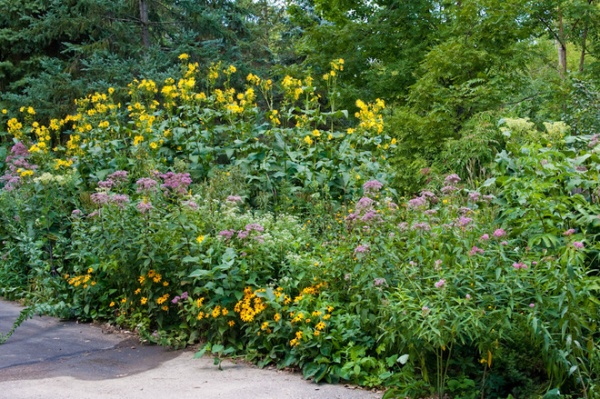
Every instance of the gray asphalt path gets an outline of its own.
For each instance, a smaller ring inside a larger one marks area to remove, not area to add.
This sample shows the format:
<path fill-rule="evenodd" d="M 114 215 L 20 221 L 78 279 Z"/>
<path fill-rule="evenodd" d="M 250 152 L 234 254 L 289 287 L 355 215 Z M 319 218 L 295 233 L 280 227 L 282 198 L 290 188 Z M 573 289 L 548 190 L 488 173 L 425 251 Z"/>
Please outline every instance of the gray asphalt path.
<path fill-rule="evenodd" d="M 372 399 L 381 398 L 382 394 L 338 385 L 319 385 L 303 380 L 301 375 L 270 369 L 261 369 L 242 363 L 223 362 L 223 371 L 219 371 L 210 358 L 193 359 L 193 351 L 173 351 L 157 346 L 140 345 L 137 339 L 130 334 L 110 333 L 95 325 L 61 321 L 54 318 L 37 316 L 23 323 L 6 343 L 0 346 L 0 399 L 101 399 L 205 398 L 242 399 L 260 398 L 329 399 Z M 0 332 L 4 333 L 9 330 L 22 308 L 14 303 L 0 300 Z"/>

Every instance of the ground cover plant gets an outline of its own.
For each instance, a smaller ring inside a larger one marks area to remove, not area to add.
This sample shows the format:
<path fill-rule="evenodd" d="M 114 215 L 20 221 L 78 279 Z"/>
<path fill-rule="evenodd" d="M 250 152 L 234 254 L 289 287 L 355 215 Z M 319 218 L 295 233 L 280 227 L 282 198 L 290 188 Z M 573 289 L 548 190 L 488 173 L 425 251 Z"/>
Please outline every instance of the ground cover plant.
<path fill-rule="evenodd" d="M 181 54 L 180 75 L 158 82 L 143 79 L 77 100 L 78 113 L 45 122 L 36 120 L 36 110 L 28 106 L 9 118 L 3 135 L 10 143 L 5 152 L 0 201 L 0 295 L 41 305 L 52 314 L 86 320 L 102 319 L 136 329 L 144 341 L 177 347 L 200 343 L 200 354 L 213 353 L 217 365 L 223 357 L 245 356 L 263 366 L 296 367 L 314 381 L 348 381 L 370 387 L 386 387 L 386 397 L 442 397 L 461 398 L 598 397 L 600 304 L 596 237 L 600 224 L 598 204 L 599 138 L 595 135 L 572 135 L 564 122 L 548 123 L 542 128 L 525 119 L 504 119 L 492 129 L 502 140 L 486 180 L 476 184 L 456 174 L 423 170 L 424 183 L 413 196 L 399 197 L 398 172 L 389 161 L 402 144 L 384 128 L 385 102 L 356 100 L 355 109 L 342 111 L 337 103 L 337 78 L 344 68 L 344 59 L 333 60 L 324 76 L 286 76 L 278 82 L 251 74 L 241 78 L 233 65 L 213 64 L 207 72 Z"/>

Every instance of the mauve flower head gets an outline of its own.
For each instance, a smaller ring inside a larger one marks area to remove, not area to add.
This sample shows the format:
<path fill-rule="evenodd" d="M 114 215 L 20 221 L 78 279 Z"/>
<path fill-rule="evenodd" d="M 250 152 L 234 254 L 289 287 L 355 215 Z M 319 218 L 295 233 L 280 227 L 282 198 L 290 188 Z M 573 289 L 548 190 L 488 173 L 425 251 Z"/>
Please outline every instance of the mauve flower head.
<path fill-rule="evenodd" d="M 370 210 L 365 213 L 365 214 L 361 219 L 361 221 L 366 222 L 367 222 L 379 217 L 375 211 L 374 210 Z"/>
<path fill-rule="evenodd" d="M 264 237 L 261 235 L 257 235 L 259 236 L 254 237 L 254 241 L 255 240 L 261 244 L 265 243 L 264 242 Z"/>
<path fill-rule="evenodd" d="M 413 224 L 411 229 L 414 230 L 430 231 L 431 229 L 430 225 L 428 223 L 424 222 L 418 222 L 420 223 L 415 223 Z"/>
<path fill-rule="evenodd" d="M 503 237 L 506 236 L 506 231 L 502 229 L 496 229 L 493 234 L 494 237 L 497 238 Z"/>
<path fill-rule="evenodd" d="M 241 196 L 231 195 L 227 197 L 226 201 L 234 203 L 243 202 L 243 200 Z"/>
<path fill-rule="evenodd" d="M 471 208 L 467 207 L 461 207 L 457 210 L 463 215 L 465 215 L 473 212 L 473 210 Z"/>
<path fill-rule="evenodd" d="M 500 244 L 503 246 L 507 246 L 508 244 L 508 242 L 506 241 L 502 241 Z"/>
<path fill-rule="evenodd" d="M 105 192 L 98 192 L 91 195 L 90 198 L 93 203 L 97 205 L 104 205 L 108 203 L 109 203 L 110 199 L 109 195 Z"/>
<path fill-rule="evenodd" d="M 175 296 L 172 300 L 171 302 L 174 304 L 177 304 L 181 298 L 180 296 Z"/>
<path fill-rule="evenodd" d="M 363 189 L 365 193 L 378 192 L 383 187 L 382 183 L 376 180 L 370 180 L 363 184 Z"/>
<path fill-rule="evenodd" d="M 423 212 L 426 215 L 431 216 L 437 214 L 437 210 L 435 209 L 430 209 Z"/>
<path fill-rule="evenodd" d="M 584 166 L 583 165 L 579 165 L 574 168 L 578 171 L 583 172 L 587 172 L 588 169 Z"/>
<path fill-rule="evenodd" d="M 103 189 L 109 190 L 113 187 L 115 183 L 113 180 L 107 179 L 108 180 L 100 181 L 98 183 L 98 187 L 102 188 Z"/>
<path fill-rule="evenodd" d="M 357 253 L 365 253 L 369 251 L 369 246 L 365 245 L 359 245 L 355 248 L 354 252 Z"/>
<path fill-rule="evenodd" d="M 184 300 L 188 298 L 188 295 L 189 297 L 187 290 L 185 293 L 184 291 L 181 295 L 181 299 Z"/>
<path fill-rule="evenodd" d="M 264 228 L 262 225 L 254 223 L 250 224 L 248 224 L 245 226 L 245 230 L 250 231 L 255 230 L 253 231 L 264 232 Z"/>
<path fill-rule="evenodd" d="M 446 177 L 444 180 L 445 183 L 450 185 L 455 184 L 461 181 L 461 178 L 456 174 L 451 174 L 447 176 Z"/>
<path fill-rule="evenodd" d="M 487 194 L 489 195 L 485 195 L 484 194 L 483 199 L 488 202 L 492 201 L 495 197 L 496 196 L 491 195 Z"/>
<path fill-rule="evenodd" d="M 72 216 L 77 217 L 81 216 L 82 215 L 82 211 L 78 209 L 76 209 L 72 211 Z"/>
<path fill-rule="evenodd" d="M 466 294 L 465 297 L 467 300 L 470 300 L 471 298 L 470 294 Z"/>
<path fill-rule="evenodd" d="M 530 308 L 534 308 L 535 306 L 535 304 L 534 303 L 530 303 L 529 306 Z"/>
<path fill-rule="evenodd" d="M 581 249 L 585 247 L 584 246 L 583 242 L 580 242 L 576 241 L 574 242 L 573 243 L 573 247 L 577 249 Z"/>
<path fill-rule="evenodd" d="M 522 262 L 515 262 L 514 264 L 513 262 L 513 267 L 518 270 L 521 269 L 526 269 L 528 268 L 527 265 Z"/>
<path fill-rule="evenodd" d="M 189 186 L 192 182 L 192 180 L 189 173 L 181 173 L 168 172 L 168 173 L 159 175 L 162 180 L 163 178 L 163 183 L 160 187 L 166 190 L 170 190 L 175 193 L 181 195 L 185 195 Z"/>
<path fill-rule="evenodd" d="M 144 201 L 142 201 L 138 203 L 136 207 L 142 214 L 144 214 L 148 212 L 154 208 L 151 203 Z"/>
<path fill-rule="evenodd" d="M 94 218 L 100 214 L 100 212 L 101 211 L 97 210 L 92 212 L 86 217 L 90 218 Z"/>
<path fill-rule="evenodd" d="M 244 239 L 248 237 L 250 231 L 244 230 L 238 232 L 237 237 L 239 239 Z"/>
<path fill-rule="evenodd" d="M 224 230 L 220 232 L 219 231 L 219 236 L 223 237 L 226 239 L 231 239 L 235 233 L 235 230 Z"/>
<path fill-rule="evenodd" d="M 356 206 L 356 210 L 358 211 L 364 209 L 369 208 L 376 202 L 370 198 L 366 197 L 362 197 L 357 203 Z"/>
<path fill-rule="evenodd" d="M 563 233 L 564 236 L 568 236 L 572 235 L 576 232 L 575 229 L 569 229 Z"/>
<path fill-rule="evenodd" d="M 124 208 L 125 204 L 129 203 L 130 201 L 129 196 L 122 194 L 114 194 L 110 199 L 111 202 L 115 204 L 120 208 Z"/>
<path fill-rule="evenodd" d="M 449 186 L 446 186 L 442 187 L 440 191 L 444 194 L 452 193 L 453 192 L 458 190 L 458 188 L 457 187 L 448 185 Z"/>
<path fill-rule="evenodd" d="M 136 181 L 137 188 L 137 193 L 148 193 L 152 191 L 156 191 L 157 187 L 158 187 L 158 183 L 156 180 L 149 178 L 141 178 Z"/>
<path fill-rule="evenodd" d="M 595 134 L 590 138 L 590 142 L 588 143 L 588 147 L 591 148 L 595 147 L 598 143 L 599 142 L 598 135 L 599 134 Z"/>
<path fill-rule="evenodd" d="M 355 213 L 351 213 L 345 218 L 347 222 L 348 221 L 353 221 L 357 219 L 359 215 L 359 213 L 357 212 Z"/>
<path fill-rule="evenodd" d="M 27 147 L 21 142 L 19 141 L 11 148 L 10 155 L 14 157 L 28 157 L 30 154 Z M 7 163 L 11 160 L 7 158 Z"/>
<path fill-rule="evenodd" d="M 484 234 L 478 239 L 481 241 L 486 241 L 490 239 L 490 238 L 489 234 Z"/>
<path fill-rule="evenodd" d="M 469 252 L 469 256 L 473 256 L 477 254 L 483 254 L 484 252 L 484 250 L 477 247 L 478 246 L 473 246 L 471 250 Z"/>
<path fill-rule="evenodd" d="M 407 222 L 402 222 L 398 224 L 398 227 L 400 231 L 404 231 L 408 230 L 409 225 L 408 224 Z"/>
<path fill-rule="evenodd" d="M 423 306 L 421 310 L 422 310 L 422 314 L 425 316 L 426 315 L 430 312 L 430 308 L 427 306 Z"/>
<path fill-rule="evenodd" d="M 421 196 L 421 197 L 428 198 L 426 199 L 431 199 L 435 200 L 436 198 L 435 194 L 433 192 L 426 190 L 424 190 L 420 192 Z"/>
<path fill-rule="evenodd" d="M 468 196 L 470 201 L 475 202 L 477 202 L 480 198 L 481 194 L 480 193 L 475 191 L 476 192 L 470 192 Z"/>
<path fill-rule="evenodd" d="M 427 206 L 427 199 L 424 197 L 416 197 L 408 201 L 408 207 L 413 209 Z"/>
<path fill-rule="evenodd" d="M 446 280 L 445 279 L 441 279 L 435 283 L 435 287 L 439 289 L 440 288 L 444 287 L 446 283 Z"/>
<path fill-rule="evenodd" d="M 536 261 L 532 261 L 532 265 L 535 266 L 539 263 Z"/>
<path fill-rule="evenodd" d="M 386 285 L 386 279 L 384 278 L 375 278 L 373 281 L 374 286 L 377 286 Z"/>
<path fill-rule="evenodd" d="M 182 204 L 183 205 L 188 207 L 193 210 L 198 210 L 199 206 L 198 205 L 195 201 L 191 200 L 187 200 L 189 201 L 183 201 Z"/>
<path fill-rule="evenodd" d="M 460 227 L 466 227 L 470 224 L 471 224 L 473 220 L 474 219 L 462 216 L 457 220 L 456 224 Z"/>
<path fill-rule="evenodd" d="M 113 180 L 115 183 L 119 183 L 126 182 L 128 179 L 128 172 L 124 170 L 118 170 L 120 171 L 116 171 L 108 176 L 107 179 Z"/>

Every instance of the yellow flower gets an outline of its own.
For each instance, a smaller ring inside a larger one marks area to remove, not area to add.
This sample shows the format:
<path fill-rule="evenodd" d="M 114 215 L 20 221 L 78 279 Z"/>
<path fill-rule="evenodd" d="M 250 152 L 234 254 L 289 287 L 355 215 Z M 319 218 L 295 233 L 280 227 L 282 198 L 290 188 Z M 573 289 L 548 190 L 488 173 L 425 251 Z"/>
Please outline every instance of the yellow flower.
<path fill-rule="evenodd" d="M 326 323 L 320 322 L 315 326 L 316 330 L 321 330 L 325 329 L 326 325 L 324 324 Z"/>
<path fill-rule="evenodd" d="M 315 137 L 320 137 L 320 135 L 321 135 L 319 130 L 316 129 L 312 131 L 312 135 Z"/>
<path fill-rule="evenodd" d="M 235 66 L 233 65 L 231 65 L 229 66 L 227 71 L 230 73 L 235 73 L 237 70 Z"/>
<path fill-rule="evenodd" d="M 196 305 L 197 307 L 201 307 L 203 303 L 204 299 L 205 298 L 200 298 L 196 300 Z"/>
<path fill-rule="evenodd" d="M 199 244 L 203 242 L 205 240 L 205 236 L 203 235 L 201 235 L 197 237 L 196 240 Z"/>
<path fill-rule="evenodd" d="M 140 276 L 138 280 L 140 284 L 143 284 L 145 281 L 145 276 Z"/>
<path fill-rule="evenodd" d="M 355 176 L 356 180 L 360 180 L 361 178 L 362 177 L 358 174 Z"/>
<path fill-rule="evenodd" d="M 199 312 L 197 318 L 198 320 L 202 320 L 203 319 L 205 315 L 204 312 L 200 311 L 202 312 Z M 208 317 L 208 315 L 205 316 Z"/>
<path fill-rule="evenodd" d="M 446 200 L 445 198 L 442 202 L 444 203 L 442 204 L 447 204 L 448 202 L 447 198 Z"/>
<path fill-rule="evenodd" d="M 307 135 L 303 140 L 306 144 L 310 146 L 311 145 L 313 144 L 313 141 L 310 136 Z"/>
<path fill-rule="evenodd" d="M 163 305 L 161 309 L 164 311 L 168 311 L 168 309 L 169 309 L 167 305 Z"/>
<path fill-rule="evenodd" d="M 227 308 L 222 308 L 221 313 L 224 316 L 226 316 L 228 313 L 229 312 Z"/>
<path fill-rule="evenodd" d="M 141 289 L 139 288 L 137 288 L 134 292 L 135 295 L 137 295 L 141 293 Z"/>
<path fill-rule="evenodd" d="M 2 109 L 2 114 L 7 114 L 8 110 L 7 112 L 7 109 Z"/>
<path fill-rule="evenodd" d="M 108 93 L 111 94 L 113 94 L 115 90 L 113 87 L 109 87 L 108 89 Z"/>
<path fill-rule="evenodd" d="M 115 302 L 113 301 L 111 301 L 109 305 L 109 307 L 114 307 L 115 306 Z"/>
<path fill-rule="evenodd" d="M 140 303 L 143 305 L 145 305 L 147 303 L 148 299 L 145 297 L 143 297 L 140 299 Z"/>
<path fill-rule="evenodd" d="M 281 315 L 278 313 L 277 312 L 274 316 L 274 318 L 275 322 L 279 322 L 281 318 Z"/>
<path fill-rule="evenodd" d="M 165 287 L 169 286 L 169 284 L 166 280 L 165 282 L 164 280 L 163 285 Z"/>
<path fill-rule="evenodd" d="M 127 301 L 127 299 L 126 298 L 122 298 L 121 301 L 121 303 L 126 303 Z"/>
<path fill-rule="evenodd" d="M 152 142 L 151 144 L 150 142 L 150 148 L 154 150 L 156 150 L 158 148 L 158 144 L 156 142 Z"/>
<path fill-rule="evenodd" d="M 27 113 L 31 115 L 35 115 L 36 113 L 33 107 L 29 106 L 27 109 Z"/>
<path fill-rule="evenodd" d="M 189 55 L 187 53 L 183 53 L 179 55 L 178 59 L 184 61 L 184 60 L 188 60 L 189 59 Z"/>
<path fill-rule="evenodd" d="M 235 321 L 232 320 L 231 319 L 228 323 L 230 327 L 233 327 L 235 325 Z"/>
<path fill-rule="evenodd" d="M 133 141 L 134 146 L 136 146 L 140 144 L 140 143 L 144 141 L 144 137 L 140 135 L 136 135 L 134 138 L 134 143 Z"/>
<path fill-rule="evenodd" d="M 154 277 L 153 280 L 155 283 L 159 283 L 162 279 L 162 276 L 161 275 L 157 273 Z"/>

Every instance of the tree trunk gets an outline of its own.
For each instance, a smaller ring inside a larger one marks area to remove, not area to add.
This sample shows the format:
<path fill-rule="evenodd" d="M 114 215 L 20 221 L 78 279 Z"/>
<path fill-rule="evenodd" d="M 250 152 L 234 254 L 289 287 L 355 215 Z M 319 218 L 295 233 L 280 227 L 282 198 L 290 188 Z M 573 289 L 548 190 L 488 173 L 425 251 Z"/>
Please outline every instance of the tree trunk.
<path fill-rule="evenodd" d="M 558 51 L 559 72 L 562 79 L 566 78 L 567 71 L 567 54 L 566 41 L 564 33 L 563 18 L 561 10 L 559 8 L 558 12 L 559 32 L 559 36 L 556 43 Z"/>
<path fill-rule="evenodd" d="M 579 68 L 579 72 L 583 72 L 584 71 L 584 67 L 586 48 L 586 41 L 587 37 L 588 29 L 587 23 L 582 34 L 582 47 L 580 57 Z"/>
<path fill-rule="evenodd" d="M 150 45 L 149 19 L 148 16 L 148 5 L 146 0 L 139 0 L 140 19 L 142 26 L 142 43 L 144 47 L 148 48 Z"/>

